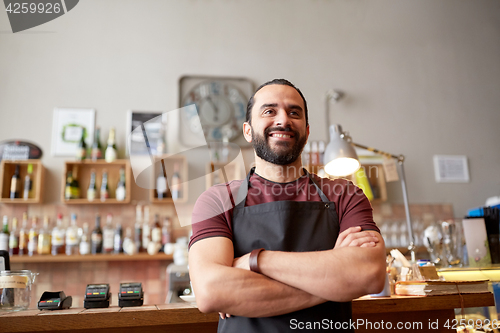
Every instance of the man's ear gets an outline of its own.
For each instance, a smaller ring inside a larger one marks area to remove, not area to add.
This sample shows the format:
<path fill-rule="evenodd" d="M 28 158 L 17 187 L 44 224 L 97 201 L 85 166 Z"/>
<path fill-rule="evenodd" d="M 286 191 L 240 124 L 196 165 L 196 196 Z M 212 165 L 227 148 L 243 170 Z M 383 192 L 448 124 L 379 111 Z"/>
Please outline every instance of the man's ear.
<path fill-rule="evenodd" d="M 251 126 L 248 122 L 244 122 L 243 125 L 243 134 L 245 138 L 246 141 L 250 143 L 251 141 L 252 143 Z"/>

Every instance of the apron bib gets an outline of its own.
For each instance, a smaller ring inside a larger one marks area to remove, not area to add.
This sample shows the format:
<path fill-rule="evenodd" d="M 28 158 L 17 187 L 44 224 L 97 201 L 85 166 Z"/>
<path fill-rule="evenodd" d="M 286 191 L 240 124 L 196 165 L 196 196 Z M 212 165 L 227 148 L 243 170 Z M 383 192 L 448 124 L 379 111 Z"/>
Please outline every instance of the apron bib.
<path fill-rule="evenodd" d="M 254 171 L 253 167 L 238 191 L 238 205 L 235 206 L 232 218 L 234 257 L 239 257 L 260 247 L 271 251 L 289 251 L 290 252 L 322 251 L 334 248 L 339 233 L 340 226 L 334 202 L 330 202 L 309 173 L 304 169 L 304 170 L 310 181 L 315 187 L 322 201 L 279 201 L 245 207 L 246 197 L 248 192 L 249 180 Z M 353 314 L 351 313 L 351 302 L 328 302 L 310 308 L 275 317 L 257 318 L 232 316 L 226 319 L 219 320 L 218 332 L 222 333 L 237 332 L 237 333 L 283 333 L 283 332 L 314 332 L 324 330 L 326 326 L 318 326 L 318 325 L 328 325 L 330 331 L 354 332 L 353 330 L 331 330 L 337 322 L 337 327 L 344 323 L 344 328 L 349 324 Z M 317 329 L 307 329 L 307 323 L 310 323 L 309 326 Z M 310 326 L 314 322 L 317 326 Z"/>

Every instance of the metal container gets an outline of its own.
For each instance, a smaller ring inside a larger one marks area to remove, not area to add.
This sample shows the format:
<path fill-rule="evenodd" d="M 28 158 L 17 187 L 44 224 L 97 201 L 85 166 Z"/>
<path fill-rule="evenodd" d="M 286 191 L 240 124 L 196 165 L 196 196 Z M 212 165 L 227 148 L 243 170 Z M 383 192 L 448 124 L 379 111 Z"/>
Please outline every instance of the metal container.
<path fill-rule="evenodd" d="M 31 294 L 32 286 L 38 273 L 33 273 L 29 270 L 20 270 L 16 271 L 0 271 L 0 311 L 16 311 L 28 309 L 31 299 Z"/>

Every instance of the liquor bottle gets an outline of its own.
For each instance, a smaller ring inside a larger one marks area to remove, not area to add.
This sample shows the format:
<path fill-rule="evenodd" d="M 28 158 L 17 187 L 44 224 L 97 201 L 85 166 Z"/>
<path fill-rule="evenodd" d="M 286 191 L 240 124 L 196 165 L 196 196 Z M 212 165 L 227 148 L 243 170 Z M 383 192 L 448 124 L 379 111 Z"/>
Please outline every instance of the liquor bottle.
<path fill-rule="evenodd" d="M 176 200 L 182 198 L 182 188 L 181 179 L 179 171 L 179 163 L 175 163 L 174 166 L 174 171 L 171 180 L 172 180 L 171 191 L 172 195 L 172 199 Z"/>
<path fill-rule="evenodd" d="M 83 228 L 82 233 L 81 240 L 79 244 L 79 251 L 80 255 L 88 255 L 90 252 L 91 244 L 90 246 L 89 226 L 87 222 L 83 223 Z"/>
<path fill-rule="evenodd" d="M 16 217 L 15 216 L 12 220 L 12 227 L 10 232 L 9 241 L 9 255 L 11 256 L 20 254 L 19 253 L 19 236 L 18 221 Z"/>
<path fill-rule="evenodd" d="M 123 230 L 121 225 L 120 222 L 118 222 L 114 234 L 114 253 L 118 254 L 123 252 Z"/>
<path fill-rule="evenodd" d="M 87 146 L 85 140 L 85 135 L 86 131 L 82 126 L 81 137 L 79 143 L 77 147 L 76 153 L 76 157 L 77 161 L 81 161 L 86 159 L 87 155 Z"/>
<path fill-rule="evenodd" d="M 28 248 L 29 230 L 27 226 L 28 222 L 27 212 L 24 212 L 20 231 L 19 232 L 19 254 L 20 256 L 28 254 Z"/>
<path fill-rule="evenodd" d="M 122 168 L 120 170 L 120 175 L 119 182 L 118 182 L 116 190 L 115 195 L 117 201 L 122 201 L 125 199 L 126 195 L 126 187 L 125 180 L 126 182 L 125 175 L 125 170 L 126 169 Z"/>
<path fill-rule="evenodd" d="M 25 177 L 24 184 L 23 199 L 26 200 L 32 197 L 32 177 L 31 177 L 33 170 L 33 164 L 28 164 L 27 171 L 28 172 L 26 176 Z"/>
<path fill-rule="evenodd" d="M 20 179 L 20 165 L 16 165 L 15 170 L 15 172 L 11 179 L 10 198 L 11 199 L 20 198 L 20 184 L 21 186 Z"/>
<path fill-rule="evenodd" d="M 154 222 L 153 227 L 151 233 L 151 241 L 154 243 L 161 245 L 162 243 L 162 227 L 160 224 L 160 219 L 158 214 L 155 214 Z"/>
<path fill-rule="evenodd" d="M 29 231 L 28 242 L 28 255 L 31 256 L 38 254 L 38 234 L 37 223 L 37 219 L 38 218 L 34 217 L 32 219 L 32 223 L 31 227 Z"/>
<path fill-rule="evenodd" d="M 64 254 L 65 252 L 65 230 L 63 224 L 63 218 L 61 213 L 59 213 L 57 217 L 56 224 L 56 225 L 52 230 L 52 237 L 51 241 L 52 243 L 52 247 L 51 251 L 52 255 Z"/>
<path fill-rule="evenodd" d="M 0 250 L 9 251 L 9 238 L 10 236 L 8 222 L 8 216 L 5 215 L 3 218 L 3 226 L 1 231 L 0 232 Z"/>
<path fill-rule="evenodd" d="M 100 200 L 103 201 L 107 200 L 109 197 L 108 175 L 108 174 L 106 170 L 107 169 L 104 169 L 102 179 L 100 191 Z"/>
<path fill-rule="evenodd" d="M 112 253 L 114 249 L 114 230 L 112 225 L 112 221 L 113 217 L 112 214 L 107 214 L 106 224 L 105 225 L 102 232 L 103 234 L 103 240 L 102 245 L 103 249 L 102 253 Z"/>
<path fill-rule="evenodd" d="M 72 178 L 71 187 L 72 197 L 73 199 L 77 199 L 80 198 L 80 191 L 78 179 L 78 168 L 75 164 L 73 167 Z"/>
<path fill-rule="evenodd" d="M 95 161 L 99 159 L 102 159 L 102 148 L 100 140 L 100 129 L 101 128 L 97 127 L 96 128 L 94 139 L 92 146 L 91 153 L 91 157 L 92 161 Z"/>
<path fill-rule="evenodd" d="M 69 171 L 67 176 L 65 188 L 65 199 L 67 200 L 74 199 L 78 199 L 80 194 L 79 192 L 78 181 L 75 182 L 75 178 L 73 176 L 73 172 L 77 170 L 78 169 L 74 169 L 74 171 Z"/>
<path fill-rule="evenodd" d="M 109 134 L 106 151 L 105 152 L 105 158 L 106 162 L 110 163 L 116 160 L 117 158 L 117 150 L 115 140 L 115 129 L 111 127 Z"/>
<path fill-rule="evenodd" d="M 156 187 L 157 197 L 160 201 L 161 200 L 167 197 L 167 179 L 162 175 L 164 174 L 160 174 L 157 179 L 156 182 Z"/>
<path fill-rule="evenodd" d="M 132 228 L 128 227 L 127 226 L 125 234 L 125 237 L 123 241 L 123 250 L 125 254 L 132 255 L 136 253 L 137 253 L 137 247 L 133 239 L 132 238 Z"/>
<path fill-rule="evenodd" d="M 167 252 L 166 249 L 167 244 L 173 243 L 173 235 L 171 218 L 169 217 L 165 217 L 162 228 L 162 247 L 164 252 Z"/>
<path fill-rule="evenodd" d="M 44 255 L 52 253 L 51 252 L 51 239 L 50 224 L 49 217 L 45 216 L 43 221 L 43 225 L 41 229 L 40 230 L 38 237 L 38 254 Z"/>
<path fill-rule="evenodd" d="M 90 178 L 89 187 L 87 191 L 87 198 L 90 202 L 94 200 L 95 200 L 96 196 L 97 189 L 96 188 L 96 176 L 95 169 L 91 169 L 91 174 Z"/>
<path fill-rule="evenodd" d="M 156 148 L 156 155 L 159 156 L 160 156 L 167 153 L 167 150 L 165 136 L 165 132 L 163 123 L 162 123 L 159 130 L 157 143 Z"/>
<path fill-rule="evenodd" d="M 149 206 L 145 206 L 144 209 L 143 227 L 142 234 L 142 247 L 141 252 L 143 252 L 147 251 L 148 245 L 151 240 L 151 231 L 149 215 Z"/>
<path fill-rule="evenodd" d="M 66 255 L 74 255 L 78 254 L 81 249 L 79 250 L 80 241 L 79 230 L 78 226 L 77 225 L 77 215 L 73 213 L 72 215 L 71 213 L 71 220 L 70 225 L 67 229 L 66 234 L 66 250 L 65 248 Z M 88 254 L 88 249 L 87 252 Z"/>
<path fill-rule="evenodd" d="M 95 227 L 92 232 L 91 237 L 91 253 L 94 254 L 102 253 L 103 247 L 103 233 L 102 233 L 100 217 L 99 215 L 96 215 Z"/>
<path fill-rule="evenodd" d="M 142 231 L 143 233 L 142 224 L 142 209 L 141 205 L 137 205 L 136 210 L 136 222 L 134 226 L 134 241 L 136 248 L 136 252 L 139 252 L 142 248 Z M 125 243 L 124 245 L 124 251 L 125 249 Z"/>

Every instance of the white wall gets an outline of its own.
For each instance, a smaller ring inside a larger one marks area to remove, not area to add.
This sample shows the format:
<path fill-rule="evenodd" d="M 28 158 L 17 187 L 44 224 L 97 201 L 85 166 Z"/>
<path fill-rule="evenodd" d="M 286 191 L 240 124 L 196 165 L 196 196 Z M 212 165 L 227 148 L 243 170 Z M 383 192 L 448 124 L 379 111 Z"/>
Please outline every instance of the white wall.
<path fill-rule="evenodd" d="M 463 215 L 467 209 L 484 204 L 486 197 L 500 194 L 499 164 L 500 84 L 500 2 L 491 0 L 273 0 L 269 1 L 189 0 L 182 1 L 138 0 L 82 0 L 72 11 L 55 20 L 24 32 L 12 34 L 6 13 L 0 10 L 0 140 L 21 138 L 39 143 L 45 153 L 43 161 L 49 171 L 45 195 L 49 203 L 58 201 L 63 159 L 50 156 L 53 107 L 94 107 L 97 111 L 97 124 L 106 130 L 113 125 L 118 128 L 118 141 L 123 150 L 126 109 L 169 111 L 178 106 L 178 77 L 187 74 L 247 76 L 257 84 L 278 77 L 288 78 L 303 91 L 310 105 L 311 140 L 326 139 L 324 97 L 328 89 L 337 88 L 346 92 L 346 99 L 332 106 L 331 118 L 350 132 L 355 141 L 407 156 L 406 168 L 410 201 L 414 203 L 452 202 L 457 216 Z M 471 181 L 466 184 L 437 184 L 434 180 L 432 158 L 433 154 L 461 154 L 468 155 Z M 390 184 L 391 201 L 402 202 L 401 193 L 397 184 Z"/>

